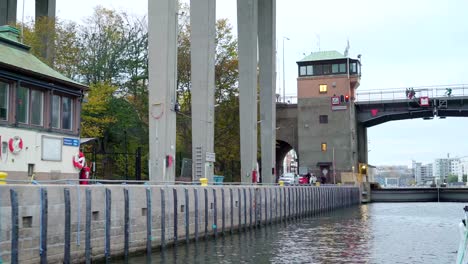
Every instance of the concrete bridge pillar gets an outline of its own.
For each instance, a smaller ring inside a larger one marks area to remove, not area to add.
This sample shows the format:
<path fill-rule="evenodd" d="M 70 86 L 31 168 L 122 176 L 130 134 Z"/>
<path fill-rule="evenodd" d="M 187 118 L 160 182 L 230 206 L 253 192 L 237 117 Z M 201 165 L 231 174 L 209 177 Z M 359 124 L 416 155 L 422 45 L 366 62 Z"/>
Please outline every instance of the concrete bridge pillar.
<path fill-rule="evenodd" d="M 237 0 L 238 36 L 239 77 L 239 112 L 240 116 L 241 162 L 241 182 L 252 182 L 252 173 L 256 170 L 257 156 L 257 63 L 257 38 L 258 34 L 257 30 L 258 16 L 257 10 L 258 6 L 258 0 Z"/>
<path fill-rule="evenodd" d="M 10 24 L 16 23 L 17 4 L 17 0 L 1 0 L 0 3 L 0 26 Z"/>
<path fill-rule="evenodd" d="M 37 21 L 43 17 L 47 17 L 53 19 L 55 18 L 56 14 L 56 0 L 36 0 L 35 7 L 35 17 L 36 21 Z"/>
<path fill-rule="evenodd" d="M 275 43 L 276 39 L 276 0 L 258 0 L 258 44 L 261 49 L 259 49 L 259 64 L 260 70 L 259 74 L 260 94 L 261 145 L 261 174 L 263 183 L 274 183 L 276 179 L 274 173 L 275 169 L 276 127 L 276 105 L 275 101 L 276 81 L 276 47 Z"/>
<path fill-rule="evenodd" d="M 210 178 L 213 174 L 213 162 L 206 163 L 206 152 L 214 153 L 214 115 L 215 67 L 215 59 L 216 47 L 215 43 L 216 31 L 216 0 L 191 0 L 190 5 L 191 33 L 191 63 L 192 101 L 192 134 L 193 180 L 196 181 L 204 176 Z"/>
<path fill-rule="evenodd" d="M 176 114 L 174 110 L 176 99 L 177 59 L 177 34 L 176 30 L 178 18 L 177 9 L 177 1 L 171 0 L 154 0 L 148 1 L 149 55 L 149 133 L 150 155 L 149 161 L 150 181 L 163 181 L 170 182 L 175 180 L 175 158 Z"/>
<path fill-rule="evenodd" d="M 56 0 L 36 0 L 35 7 L 35 19 L 36 23 L 45 19 L 47 23 L 52 27 L 40 36 L 42 43 L 47 43 L 41 50 L 41 56 L 47 60 L 52 65 L 54 58 L 54 45 L 53 41 L 54 37 L 53 38 L 55 27 L 56 5 Z"/>

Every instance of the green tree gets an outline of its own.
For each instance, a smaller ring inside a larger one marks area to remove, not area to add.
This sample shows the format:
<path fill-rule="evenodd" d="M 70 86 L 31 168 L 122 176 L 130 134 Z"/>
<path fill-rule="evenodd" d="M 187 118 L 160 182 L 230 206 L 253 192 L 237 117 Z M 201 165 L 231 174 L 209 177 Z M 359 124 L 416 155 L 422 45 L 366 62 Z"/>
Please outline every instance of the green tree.
<path fill-rule="evenodd" d="M 467 175 L 465 175 L 467 174 L 463 175 L 462 180 L 463 182 L 467 182 Z"/>
<path fill-rule="evenodd" d="M 83 104 L 81 115 L 81 136 L 84 137 L 100 138 L 104 136 L 105 131 L 113 124 L 118 120 L 110 110 L 110 105 L 113 99 L 113 94 L 116 90 L 116 88 L 110 85 L 104 84 L 92 84 L 87 94 L 87 102 Z"/>
<path fill-rule="evenodd" d="M 451 183 L 458 182 L 458 177 L 457 175 L 449 174 L 447 177 L 447 183 Z"/>

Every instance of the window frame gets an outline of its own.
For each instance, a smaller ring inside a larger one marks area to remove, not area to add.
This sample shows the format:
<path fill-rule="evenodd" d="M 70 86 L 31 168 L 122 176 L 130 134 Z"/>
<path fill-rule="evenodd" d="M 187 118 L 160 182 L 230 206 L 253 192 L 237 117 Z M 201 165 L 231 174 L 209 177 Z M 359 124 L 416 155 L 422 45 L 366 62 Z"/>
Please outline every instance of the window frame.
<path fill-rule="evenodd" d="M 28 88 L 29 90 L 29 122 L 28 124 L 35 127 L 44 127 L 44 123 L 45 103 L 45 92 L 42 90 L 32 88 Z M 40 114 L 40 124 L 33 124 L 33 113 L 37 113 L 38 111 L 37 110 L 39 109 L 33 109 L 33 102 L 32 98 L 33 96 L 33 92 L 39 92 L 40 94 L 40 100 L 41 106 L 40 104 L 41 111 L 39 112 Z"/>
<path fill-rule="evenodd" d="M 53 93 L 49 95 L 50 101 L 49 99 L 50 111 L 49 115 L 50 119 L 49 122 L 49 126 L 53 131 L 69 133 L 71 132 L 75 132 L 78 125 L 76 122 L 76 118 L 75 113 L 78 110 L 74 107 L 77 107 L 75 98 L 62 93 Z M 63 106 L 64 98 L 70 99 L 70 117 L 69 115 L 70 121 L 69 120 L 70 128 L 64 128 L 64 124 L 63 120 L 64 116 L 64 108 Z M 53 118 L 54 112 L 54 98 L 58 96 L 58 117 L 57 115 L 58 121 L 58 127 L 55 127 L 53 123 L 54 117 Z"/>
<path fill-rule="evenodd" d="M 5 96 L 5 110 L 6 108 L 5 115 L 5 119 L 2 119 L 0 115 L 0 122 L 8 122 L 9 118 L 10 110 L 10 102 L 11 84 L 2 80 L 0 80 L 0 84 L 4 84 L 5 90 L 6 91 Z"/>
<path fill-rule="evenodd" d="M 306 67 L 305 65 L 301 65 L 299 68 L 299 75 L 302 76 L 306 76 L 307 74 Z"/>
<path fill-rule="evenodd" d="M 328 115 L 319 115 L 319 124 L 328 124 Z"/>
<path fill-rule="evenodd" d="M 60 110 L 61 115 L 60 122 L 61 124 L 60 129 L 64 131 L 73 131 L 74 127 L 74 102 L 73 98 L 65 96 L 61 96 L 61 112 Z M 64 115 L 64 109 L 63 105 L 64 101 L 63 99 L 65 98 L 69 99 L 70 104 L 69 107 L 70 108 L 69 115 L 69 124 L 70 128 L 64 128 L 64 119 L 63 121 Z"/>
<path fill-rule="evenodd" d="M 307 76 L 311 76 L 315 75 L 312 73 L 314 73 L 313 69 L 313 65 L 307 65 L 306 68 L 306 72 Z M 310 72 L 309 70 L 310 68 Z"/>

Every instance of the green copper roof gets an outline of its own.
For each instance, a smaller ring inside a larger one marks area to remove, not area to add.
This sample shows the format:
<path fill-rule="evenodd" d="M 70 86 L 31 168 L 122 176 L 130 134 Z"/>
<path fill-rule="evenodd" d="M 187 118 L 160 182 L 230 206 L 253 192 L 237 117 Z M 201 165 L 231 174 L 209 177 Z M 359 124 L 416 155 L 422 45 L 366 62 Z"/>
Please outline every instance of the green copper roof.
<path fill-rule="evenodd" d="M 346 58 L 344 55 L 337 51 L 321 51 L 317 52 L 313 52 L 309 55 L 303 58 L 300 62 L 313 61 L 331 60 L 336 59 L 342 59 Z"/>
<path fill-rule="evenodd" d="M 10 27 L 2 26 L 0 29 L 0 64 L 4 64 L 40 75 L 44 77 L 68 83 L 74 86 L 78 85 L 84 88 L 87 87 L 66 77 L 53 69 L 44 63 L 29 52 L 29 47 L 17 41 L 18 35 L 14 35 L 19 33 L 17 29 Z"/>

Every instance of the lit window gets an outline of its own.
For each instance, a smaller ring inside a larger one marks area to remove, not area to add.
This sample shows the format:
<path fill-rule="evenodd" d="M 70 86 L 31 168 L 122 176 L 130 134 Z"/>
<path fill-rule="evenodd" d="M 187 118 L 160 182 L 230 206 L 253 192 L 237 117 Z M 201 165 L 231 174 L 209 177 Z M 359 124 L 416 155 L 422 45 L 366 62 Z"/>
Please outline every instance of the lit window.
<path fill-rule="evenodd" d="M 327 89 L 328 91 L 327 86 L 326 84 L 321 84 L 319 87 L 319 92 L 322 93 L 327 93 Z"/>
<path fill-rule="evenodd" d="M 327 150 L 327 143 L 321 143 L 321 150 L 322 152 L 326 152 Z"/>
<path fill-rule="evenodd" d="M 18 87 L 17 92 L 17 112 L 16 114 L 17 122 L 24 123 L 28 123 L 29 105 L 29 89 L 27 88 L 22 87 Z"/>
<path fill-rule="evenodd" d="M 300 75 L 302 76 L 306 75 L 306 66 L 300 66 Z"/>
<path fill-rule="evenodd" d="M 337 64 L 332 64 L 332 73 L 338 73 L 339 71 L 339 65 Z"/>
<path fill-rule="evenodd" d="M 313 75 L 313 67 L 314 66 L 311 65 L 307 66 L 307 75 Z"/>
<path fill-rule="evenodd" d="M 8 118 L 8 105 L 9 91 L 9 87 L 7 83 L 0 82 L 0 120 L 7 120 Z"/>
<path fill-rule="evenodd" d="M 36 90 L 31 90 L 31 124 L 33 125 L 42 126 L 43 124 L 43 111 L 44 113 L 43 104 L 43 92 Z"/>

